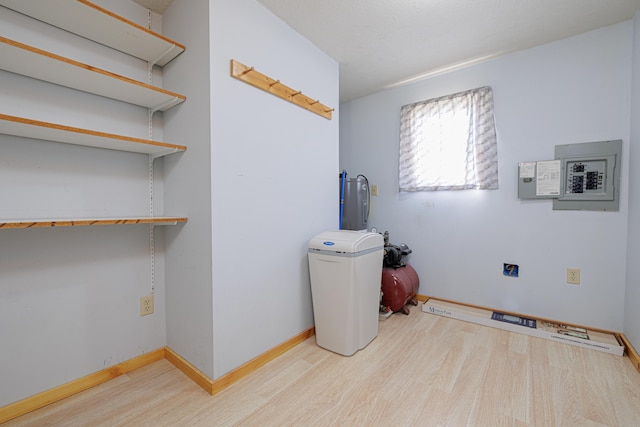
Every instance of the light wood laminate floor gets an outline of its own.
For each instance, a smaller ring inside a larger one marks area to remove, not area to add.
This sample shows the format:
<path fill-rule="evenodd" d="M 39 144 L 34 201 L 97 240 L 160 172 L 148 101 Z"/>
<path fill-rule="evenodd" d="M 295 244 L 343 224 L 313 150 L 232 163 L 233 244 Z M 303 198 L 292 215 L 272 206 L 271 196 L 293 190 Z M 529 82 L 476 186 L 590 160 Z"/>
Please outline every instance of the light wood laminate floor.
<path fill-rule="evenodd" d="M 408 317 L 398 313 L 381 323 L 378 337 L 366 348 L 350 357 L 344 357 L 319 348 L 311 338 L 215 396 L 210 396 L 164 359 L 67 399 L 8 422 L 9 426 L 389 426 L 640 426 L 640 375 L 626 358 L 424 313 L 415 306 Z"/>

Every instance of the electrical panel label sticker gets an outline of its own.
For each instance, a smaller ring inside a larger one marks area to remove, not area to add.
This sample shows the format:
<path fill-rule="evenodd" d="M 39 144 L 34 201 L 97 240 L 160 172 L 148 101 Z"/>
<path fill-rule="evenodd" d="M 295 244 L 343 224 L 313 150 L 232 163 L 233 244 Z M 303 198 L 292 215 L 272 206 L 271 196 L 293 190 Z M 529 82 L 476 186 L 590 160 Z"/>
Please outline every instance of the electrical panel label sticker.
<path fill-rule="evenodd" d="M 520 178 L 534 178 L 535 176 L 536 166 L 536 162 L 520 162 L 519 165 L 519 172 Z"/>
<path fill-rule="evenodd" d="M 560 196 L 561 161 L 560 160 L 554 160 L 550 161 L 537 161 L 536 182 L 536 196 Z"/>

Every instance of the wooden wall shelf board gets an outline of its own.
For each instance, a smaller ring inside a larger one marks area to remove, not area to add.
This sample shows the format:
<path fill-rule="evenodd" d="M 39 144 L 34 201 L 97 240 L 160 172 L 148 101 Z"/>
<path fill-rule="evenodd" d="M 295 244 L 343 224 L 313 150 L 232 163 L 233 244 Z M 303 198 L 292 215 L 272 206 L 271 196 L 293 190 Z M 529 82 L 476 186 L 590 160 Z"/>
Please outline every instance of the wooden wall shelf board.
<path fill-rule="evenodd" d="M 239 62 L 231 59 L 231 75 L 235 78 L 283 99 L 309 111 L 331 120 L 334 109 L 327 106 L 305 95 L 300 91 L 295 90 L 276 80 L 259 72 L 252 67 L 249 67 Z"/>
<path fill-rule="evenodd" d="M 184 46 L 174 41 L 85 0 L 0 0 L 1 5 L 31 17 L 104 45 L 157 65 L 161 66 L 165 65 L 185 50 Z"/>
<path fill-rule="evenodd" d="M 0 133 L 23 137 L 90 147 L 149 154 L 159 157 L 186 150 L 185 146 L 101 132 L 23 118 L 4 114 L 0 114 Z"/>
<path fill-rule="evenodd" d="M 185 101 L 185 96 L 78 62 L 4 37 L 0 37 L 0 69 L 56 84 L 156 110 L 164 111 Z"/>
<path fill-rule="evenodd" d="M 46 228 L 59 227 L 82 226 L 109 225 L 136 224 L 171 225 L 188 222 L 186 217 L 128 217 L 126 218 L 89 218 L 67 219 L 38 219 L 4 220 L 0 219 L 0 229 Z"/>

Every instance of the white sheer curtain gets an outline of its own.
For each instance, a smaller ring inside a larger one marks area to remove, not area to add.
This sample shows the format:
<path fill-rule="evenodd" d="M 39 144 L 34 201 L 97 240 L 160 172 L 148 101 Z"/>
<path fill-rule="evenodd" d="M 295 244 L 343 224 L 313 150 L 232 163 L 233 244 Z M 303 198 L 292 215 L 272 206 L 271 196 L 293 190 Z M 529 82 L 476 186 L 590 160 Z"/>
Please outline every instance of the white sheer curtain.
<path fill-rule="evenodd" d="M 399 171 L 400 191 L 464 190 L 469 189 L 498 189 L 497 144 L 493 108 L 493 96 L 491 87 L 486 86 L 443 97 L 406 105 L 401 108 Z"/>

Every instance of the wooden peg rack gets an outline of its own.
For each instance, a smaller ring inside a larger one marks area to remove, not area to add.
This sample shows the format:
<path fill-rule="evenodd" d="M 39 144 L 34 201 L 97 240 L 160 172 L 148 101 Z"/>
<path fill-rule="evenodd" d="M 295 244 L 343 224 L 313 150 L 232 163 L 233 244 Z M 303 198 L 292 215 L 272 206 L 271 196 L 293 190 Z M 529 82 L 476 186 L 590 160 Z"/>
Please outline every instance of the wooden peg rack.
<path fill-rule="evenodd" d="M 278 80 L 273 79 L 257 71 L 252 67 L 245 66 L 238 61 L 231 59 L 231 75 L 236 78 L 271 94 L 277 96 L 298 106 L 331 120 L 334 109 L 330 108 L 315 100 L 283 84 Z"/>

